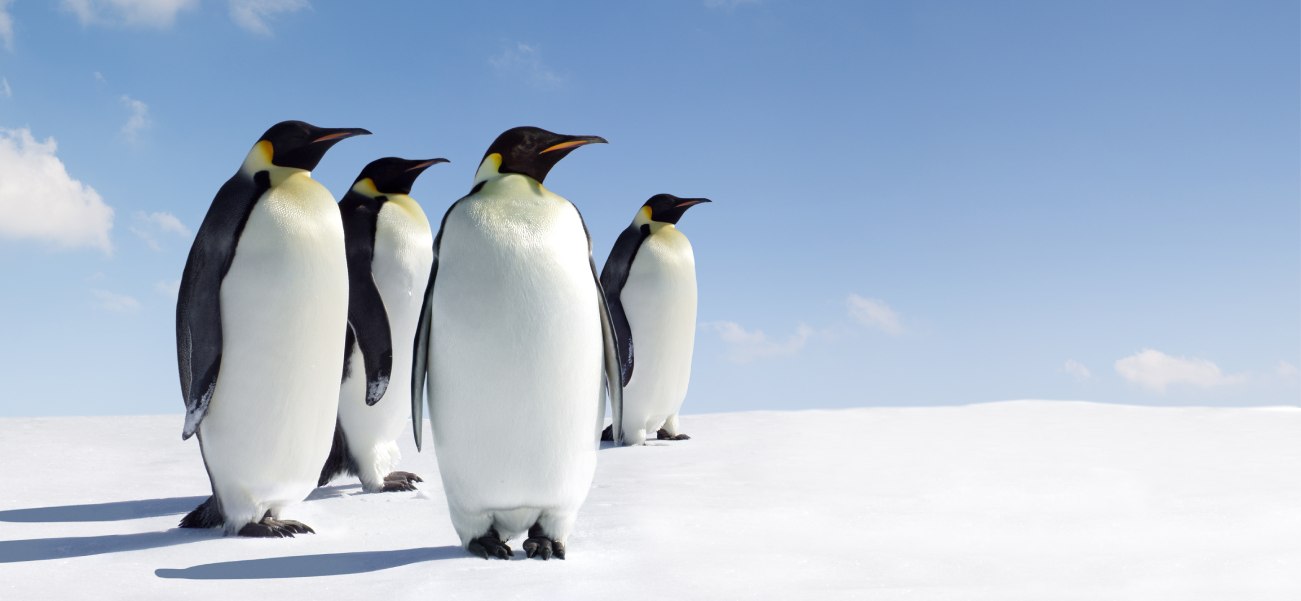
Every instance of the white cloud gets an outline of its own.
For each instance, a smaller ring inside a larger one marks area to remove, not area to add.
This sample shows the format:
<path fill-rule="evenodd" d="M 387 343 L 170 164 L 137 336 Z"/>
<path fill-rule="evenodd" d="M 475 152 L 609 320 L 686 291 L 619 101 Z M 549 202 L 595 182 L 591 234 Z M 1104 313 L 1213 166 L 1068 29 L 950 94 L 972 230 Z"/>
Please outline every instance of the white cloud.
<path fill-rule="evenodd" d="M 498 70 L 509 75 L 521 75 L 528 78 L 534 85 L 545 88 L 554 88 L 563 83 L 564 79 L 544 63 L 537 48 L 523 43 L 518 43 L 511 47 L 507 47 L 499 54 L 489 59 L 489 63 Z"/>
<path fill-rule="evenodd" d="M 94 79 L 101 84 L 106 84 L 107 80 L 105 76 L 99 71 L 95 71 L 93 74 Z"/>
<path fill-rule="evenodd" d="M 112 248 L 109 236 L 113 220 L 113 211 L 93 188 L 71 177 L 56 154 L 57 146 L 53 137 L 41 142 L 34 139 L 29 130 L 24 128 L 15 130 L 0 129 L 0 237 L 42 240 L 64 248 L 93 247 L 111 254 Z"/>
<path fill-rule="evenodd" d="M 231 19 L 240 27 L 252 33 L 268 36 L 272 34 L 268 21 L 277 14 L 284 13 L 292 13 L 310 7 L 308 0 L 230 0 L 229 6 Z"/>
<path fill-rule="evenodd" d="M 181 279 L 176 279 L 174 280 L 164 280 L 156 282 L 154 288 L 158 294 L 174 299 L 178 298 Z"/>
<path fill-rule="evenodd" d="M 0 0 L 0 41 L 8 51 L 13 51 L 14 32 L 12 15 L 8 11 L 8 5 L 12 3 L 12 0 Z"/>
<path fill-rule="evenodd" d="M 0 78 L 0 96 L 7 98 L 12 98 L 12 89 L 9 82 L 8 82 L 7 78 Z"/>
<path fill-rule="evenodd" d="M 146 214 L 142 212 L 136 214 L 143 220 L 152 224 L 160 230 L 166 232 L 171 232 L 186 238 L 191 234 L 189 228 L 182 223 L 178 218 L 171 214 L 166 212 L 154 212 Z"/>
<path fill-rule="evenodd" d="M 172 233 L 187 239 L 190 235 L 190 230 L 175 216 L 166 212 L 156 212 L 148 213 L 137 211 L 134 216 L 134 224 L 129 227 L 130 231 L 144 242 L 153 251 L 162 251 L 162 245 L 154 234 L 159 233 Z"/>
<path fill-rule="evenodd" d="M 1301 372 L 1298 367 L 1285 360 L 1280 360 L 1277 365 L 1275 371 L 1278 376 L 1285 379 L 1295 379 Z"/>
<path fill-rule="evenodd" d="M 63 0 L 62 6 L 65 10 L 74 14 L 83 25 L 120 25 L 136 27 L 150 27 L 160 29 L 167 29 L 173 26 L 179 11 L 196 8 L 200 0 Z"/>
<path fill-rule="evenodd" d="M 1064 362 L 1063 370 L 1077 380 L 1082 381 L 1090 379 L 1092 374 L 1090 370 L 1083 364 L 1073 359 L 1069 359 Z"/>
<path fill-rule="evenodd" d="M 133 143 L 137 141 L 141 131 L 148 128 L 152 123 L 149 117 L 149 108 L 147 104 L 139 100 L 124 95 L 119 98 L 123 105 L 129 109 L 131 113 L 127 121 L 121 129 L 121 133 L 128 141 Z"/>
<path fill-rule="evenodd" d="M 870 328 L 878 329 L 888 334 L 897 336 L 903 333 L 904 329 L 900 321 L 899 315 L 882 300 L 867 298 L 851 293 L 847 300 L 850 316 L 861 325 Z"/>
<path fill-rule="evenodd" d="M 1153 391 L 1164 393 L 1169 385 L 1187 385 L 1204 388 L 1237 383 L 1244 379 L 1242 375 L 1224 374 L 1219 367 L 1209 360 L 1193 358 L 1174 357 L 1153 349 L 1145 349 L 1139 353 L 1116 361 L 1115 370 L 1126 380 Z"/>
<path fill-rule="evenodd" d="M 128 295 L 120 294 L 100 289 L 94 289 L 91 291 L 99 307 L 112 312 L 121 313 L 127 313 L 137 311 L 141 306 L 138 300 Z"/>
<path fill-rule="evenodd" d="M 802 349 L 813 334 L 813 329 L 805 325 L 801 324 L 795 333 L 784 341 L 770 340 L 762 330 L 751 331 L 734 322 L 721 321 L 702 323 L 701 328 L 714 331 L 729 347 L 729 359 L 736 363 L 748 363 L 757 359 L 794 355 Z"/>

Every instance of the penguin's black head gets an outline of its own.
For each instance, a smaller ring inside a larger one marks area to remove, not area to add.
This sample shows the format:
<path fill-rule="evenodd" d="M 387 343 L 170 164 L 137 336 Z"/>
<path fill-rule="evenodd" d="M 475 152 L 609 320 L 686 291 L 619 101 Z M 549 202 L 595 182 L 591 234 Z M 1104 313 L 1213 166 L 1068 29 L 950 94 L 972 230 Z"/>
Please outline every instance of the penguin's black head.
<path fill-rule="evenodd" d="M 295 168 L 310 171 L 314 169 L 327 151 L 337 142 L 352 136 L 371 134 L 368 130 L 357 128 L 321 128 L 301 121 L 292 120 L 280 122 L 268 129 L 259 140 L 259 144 L 267 143 L 270 147 L 269 152 L 271 164 L 281 167 Z"/>
<path fill-rule="evenodd" d="M 698 204 L 712 202 L 707 198 L 680 198 L 670 194 L 657 194 L 646 201 L 643 207 L 650 209 L 650 220 L 663 223 L 676 224 L 688 208 Z"/>
<path fill-rule="evenodd" d="M 484 161 L 488 161 L 493 154 L 498 155 L 500 162 L 496 172 L 503 173 L 512 173 L 526 175 L 541 183 L 552 168 L 576 147 L 592 143 L 606 143 L 606 139 L 596 136 L 578 136 L 557 134 L 535 127 L 517 127 L 506 131 L 499 135 L 484 155 Z"/>
<path fill-rule="evenodd" d="M 450 162 L 446 159 L 440 158 L 424 160 L 411 160 L 392 157 L 385 157 L 371 162 L 362 170 L 353 185 L 366 179 L 370 179 L 375 189 L 382 194 L 409 194 L 415 181 L 424 170 L 435 164 Z"/>

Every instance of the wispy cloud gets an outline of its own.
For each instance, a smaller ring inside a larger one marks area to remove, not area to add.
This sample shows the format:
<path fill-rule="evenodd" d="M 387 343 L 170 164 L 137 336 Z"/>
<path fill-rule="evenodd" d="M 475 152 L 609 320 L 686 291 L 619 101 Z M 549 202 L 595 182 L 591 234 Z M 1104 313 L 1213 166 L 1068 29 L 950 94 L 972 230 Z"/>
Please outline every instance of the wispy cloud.
<path fill-rule="evenodd" d="M 512 76 L 523 76 L 536 86 L 549 89 L 558 87 L 563 83 L 565 78 L 557 73 L 543 62 L 538 48 L 521 42 L 507 47 L 500 53 L 490 58 L 488 63 L 500 72 Z"/>
<path fill-rule="evenodd" d="M 153 251 L 162 251 L 162 245 L 155 234 L 164 233 L 171 233 L 187 239 L 190 235 L 190 230 L 175 216 L 166 212 L 157 212 L 147 213 L 139 211 L 134 214 L 134 223 L 128 228 L 132 233 L 143 241 Z"/>
<path fill-rule="evenodd" d="M 103 73 L 99 71 L 95 71 L 93 74 L 95 81 L 100 84 L 107 84 L 107 80 Z"/>
<path fill-rule="evenodd" d="M 729 345 L 728 359 L 736 363 L 747 363 L 760 359 L 794 355 L 801 351 L 815 331 L 803 323 L 798 327 L 796 332 L 783 341 L 772 340 L 762 330 L 747 330 L 738 323 L 727 321 L 701 323 L 700 328 L 716 332 L 722 341 Z"/>
<path fill-rule="evenodd" d="M 1294 379 L 1301 375 L 1301 369 L 1285 360 L 1280 360 L 1276 366 L 1275 371 L 1276 375 L 1285 379 Z"/>
<path fill-rule="evenodd" d="M 156 282 L 154 288 L 157 293 L 161 295 L 175 300 L 179 294 L 180 279 L 175 279 L 173 280 L 163 280 Z"/>
<path fill-rule="evenodd" d="M 273 33 L 268 22 L 278 15 L 296 12 L 311 7 L 307 0 L 230 0 L 229 6 L 231 19 L 240 27 L 254 34 L 269 36 Z"/>
<path fill-rule="evenodd" d="M 120 98 L 121 103 L 130 110 L 130 116 L 121 129 L 121 133 L 126 140 L 133 143 L 138 141 L 140 133 L 151 126 L 152 122 L 149 117 L 149 108 L 147 104 L 123 94 Z"/>
<path fill-rule="evenodd" d="M 1092 377 L 1091 371 L 1083 364 L 1073 359 L 1067 359 L 1063 365 L 1063 370 L 1068 374 L 1078 381 L 1085 381 Z"/>
<path fill-rule="evenodd" d="M 167 29 L 173 26 L 179 12 L 196 8 L 200 0 L 63 0 L 62 5 L 65 10 L 76 16 L 83 26 L 94 25 L 122 26 Z"/>
<path fill-rule="evenodd" d="M 12 2 L 12 0 L 0 0 L 0 43 L 2 43 L 6 50 L 13 51 L 14 32 L 12 15 L 8 12 L 8 7 Z"/>
<path fill-rule="evenodd" d="M 901 335 L 904 331 L 898 314 L 882 300 L 863 297 L 856 294 L 850 294 L 847 300 L 847 304 L 850 316 L 857 322 L 865 327 L 877 329 L 893 336 Z"/>
<path fill-rule="evenodd" d="M 0 237 L 41 240 L 64 248 L 91 247 L 111 254 L 112 248 L 109 236 L 113 221 L 113 211 L 93 188 L 71 177 L 65 166 L 56 155 L 57 145 L 53 138 L 38 142 L 26 128 L 16 130 L 0 129 Z"/>
<path fill-rule="evenodd" d="M 1123 378 L 1144 388 L 1163 394 L 1170 385 L 1185 385 L 1204 388 L 1237 383 L 1245 380 L 1244 376 L 1236 374 L 1224 374 L 1216 364 L 1208 360 L 1196 358 L 1174 357 L 1153 349 L 1144 349 L 1139 353 L 1117 360 L 1114 367 Z"/>
<path fill-rule="evenodd" d="M 0 96 L 7 98 L 12 98 L 12 89 L 9 82 L 6 78 L 0 78 Z"/>
<path fill-rule="evenodd" d="M 128 313 L 137 311 L 141 305 L 139 301 L 131 296 L 112 292 L 100 289 L 92 289 L 91 292 L 98 306 L 106 310 L 117 313 Z"/>

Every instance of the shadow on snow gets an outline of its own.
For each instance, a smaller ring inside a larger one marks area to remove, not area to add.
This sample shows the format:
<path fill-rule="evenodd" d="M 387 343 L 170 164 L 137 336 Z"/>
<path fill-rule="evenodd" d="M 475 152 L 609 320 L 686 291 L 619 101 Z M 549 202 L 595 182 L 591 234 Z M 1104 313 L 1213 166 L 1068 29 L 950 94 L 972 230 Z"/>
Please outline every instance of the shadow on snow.
<path fill-rule="evenodd" d="M 378 571 L 421 562 L 457 558 L 472 557 L 458 546 L 444 546 L 384 551 L 366 551 L 278 557 L 203 564 L 183 569 L 156 569 L 155 574 L 158 578 L 202 580 L 282 579 L 358 574 Z"/>
<path fill-rule="evenodd" d="M 126 501 L 90 504 L 42 507 L 0 511 L 0 522 L 20 522 L 24 523 L 45 522 L 91 522 L 128 520 L 186 513 L 205 500 L 206 496 L 198 497 L 182 497 Z"/>
<path fill-rule="evenodd" d="M 183 529 L 149 532 L 78 537 L 74 536 L 39 539 L 0 540 L 0 564 L 80 557 L 163 547 L 223 537 L 223 531 L 219 529 Z M 138 500 L 89 504 L 29 508 L 0 511 L 0 522 L 23 523 L 66 522 L 103 522 L 128 520 L 184 514 L 205 500 L 206 496 Z M 325 487 L 315 490 L 308 500 L 341 496 L 350 489 L 359 488 L 358 484 Z"/>
<path fill-rule="evenodd" d="M 128 520 L 185 514 L 207 499 L 206 496 L 162 498 L 88 504 L 0 510 L 0 522 L 27 523 L 54 522 L 99 522 Z M 359 483 L 320 487 L 313 490 L 306 501 L 340 497 L 361 488 Z"/>
<path fill-rule="evenodd" d="M 0 564 L 70 558 L 163 547 L 222 537 L 221 529 L 206 530 L 174 530 L 128 534 L 0 541 Z"/>

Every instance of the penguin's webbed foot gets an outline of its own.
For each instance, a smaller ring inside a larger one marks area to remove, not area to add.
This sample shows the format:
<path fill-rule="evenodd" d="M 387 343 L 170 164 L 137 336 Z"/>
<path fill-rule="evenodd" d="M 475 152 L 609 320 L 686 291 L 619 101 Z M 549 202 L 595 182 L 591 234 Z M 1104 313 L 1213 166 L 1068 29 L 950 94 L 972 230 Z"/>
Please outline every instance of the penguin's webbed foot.
<path fill-rule="evenodd" d="M 491 557 L 495 557 L 501 559 L 510 559 L 513 555 L 513 550 L 502 541 L 496 529 L 490 528 L 486 534 L 470 541 L 467 547 L 468 551 L 486 560 Z"/>
<path fill-rule="evenodd" d="M 384 477 L 384 484 L 380 492 L 416 491 L 417 489 L 414 483 L 423 482 L 422 478 L 415 474 L 410 472 L 395 471 Z"/>
<path fill-rule="evenodd" d="M 297 534 L 315 533 L 313 529 L 303 523 L 292 520 L 279 520 L 268 515 L 258 522 L 250 522 L 238 531 L 238 536 L 266 538 L 292 538 Z"/>
<path fill-rule="evenodd" d="M 679 441 L 684 440 L 689 440 L 691 437 L 684 433 L 680 433 L 676 435 L 672 435 L 665 429 L 662 428 L 657 431 L 657 440 L 675 440 Z"/>
<path fill-rule="evenodd" d="M 606 427 L 602 432 L 600 440 L 606 442 L 613 442 L 614 438 L 613 437 L 612 425 Z"/>
<path fill-rule="evenodd" d="M 525 540 L 522 546 L 528 558 L 539 558 L 545 561 L 553 557 L 561 560 L 565 560 L 565 545 L 546 536 L 539 525 L 535 524 L 530 529 L 528 534 L 529 538 Z"/>

